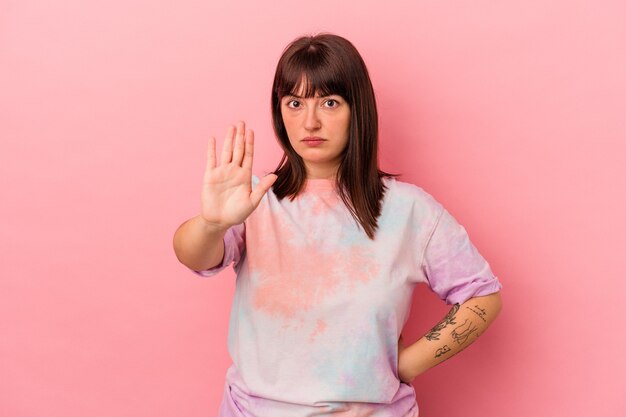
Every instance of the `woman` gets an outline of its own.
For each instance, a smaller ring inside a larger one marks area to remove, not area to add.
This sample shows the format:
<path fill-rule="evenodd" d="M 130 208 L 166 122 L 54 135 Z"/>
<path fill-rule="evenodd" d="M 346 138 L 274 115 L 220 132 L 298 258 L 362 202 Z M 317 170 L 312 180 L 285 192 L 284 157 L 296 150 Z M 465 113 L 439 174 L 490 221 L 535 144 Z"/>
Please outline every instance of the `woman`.
<path fill-rule="evenodd" d="M 214 138 L 210 139 L 202 193 L 202 213 L 182 224 L 173 236 L 177 259 L 201 276 L 212 276 L 233 263 L 237 278 L 229 328 L 228 347 L 233 363 L 228 371 L 219 416 L 274 417 L 281 416 L 298 417 L 333 414 L 348 416 L 418 416 L 412 379 L 470 345 L 489 325 L 500 311 L 499 282 L 471 242 L 464 228 L 432 197 L 420 188 L 377 169 L 377 114 L 373 90 L 364 62 L 352 44 L 340 36 L 323 34 L 298 38 L 287 47 L 279 61 L 272 90 L 273 125 L 284 154 L 276 170 L 260 179 L 252 174 L 254 135 L 242 122 L 229 128 L 218 165 Z M 452 308 L 446 317 L 422 338 L 405 347 L 400 333 L 408 317 L 414 286 L 424 282 Z"/>

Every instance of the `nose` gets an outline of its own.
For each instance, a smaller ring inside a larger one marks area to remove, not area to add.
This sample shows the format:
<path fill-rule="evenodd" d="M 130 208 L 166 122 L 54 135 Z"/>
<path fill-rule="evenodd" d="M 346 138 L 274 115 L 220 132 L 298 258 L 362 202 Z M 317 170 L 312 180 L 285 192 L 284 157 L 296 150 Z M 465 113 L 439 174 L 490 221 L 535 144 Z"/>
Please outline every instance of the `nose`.
<path fill-rule="evenodd" d="M 318 116 L 316 106 L 307 106 L 304 124 L 304 128 L 308 131 L 315 131 L 321 127 L 321 122 Z"/>

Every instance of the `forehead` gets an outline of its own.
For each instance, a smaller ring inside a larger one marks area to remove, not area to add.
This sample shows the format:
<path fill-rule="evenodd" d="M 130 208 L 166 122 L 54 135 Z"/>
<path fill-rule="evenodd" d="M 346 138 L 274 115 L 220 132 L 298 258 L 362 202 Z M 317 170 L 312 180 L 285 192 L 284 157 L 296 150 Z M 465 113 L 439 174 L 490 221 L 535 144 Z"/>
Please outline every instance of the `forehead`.
<path fill-rule="evenodd" d="M 287 95 L 294 96 L 301 98 L 323 97 L 335 94 L 338 94 L 326 79 L 317 79 L 314 74 L 301 73 L 299 77 L 291 82 L 287 82 L 285 86 L 288 90 Z M 291 84 L 291 88 L 289 88 L 289 84 Z"/>
<path fill-rule="evenodd" d="M 294 84 L 289 93 L 290 95 L 300 97 L 304 97 L 319 96 L 319 93 L 311 81 L 306 75 L 307 74 L 302 74 L 299 78 Z"/>
<path fill-rule="evenodd" d="M 332 95 L 336 95 L 335 93 L 331 92 L 322 91 L 309 83 L 304 76 L 287 95 L 291 97 L 304 98 L 315 98 L 326 97 Z"/>

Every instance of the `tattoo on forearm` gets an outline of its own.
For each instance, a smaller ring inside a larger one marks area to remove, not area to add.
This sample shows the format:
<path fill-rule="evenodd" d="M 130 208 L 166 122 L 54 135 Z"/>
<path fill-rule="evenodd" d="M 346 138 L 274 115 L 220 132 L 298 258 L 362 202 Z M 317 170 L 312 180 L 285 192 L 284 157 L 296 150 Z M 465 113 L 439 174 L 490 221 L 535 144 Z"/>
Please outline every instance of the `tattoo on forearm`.
<path fill-rule="evenodd" d="M 468 309 L 480 317 L 480 319 L 484 322 L 486 322 L 485 315 L 486 317 L 486 310 L 481 308 L 477 305 L 476 305 L 473 307 L 466 306 L 467 310 Z"/>
<path fill-rule="evenodd" d="M 439 340 L 439 336 L 441 335 L 440 331 L 450 324 L 456 324 L 455 319 L 456 319 L 455 315 L 461 306 L 457 302 L 452 308 L 440 323 L 439 323 L 428 332 L 425 336 L 428 341 Z"/>
<path fill-rule="evenodd" d="M 468 339 L 471 334 L 477 330 L 477 327 L 470 321 L 467 318 L 464 323 L 457 327 L 452 331 L 451 335 L 456 342 L 460 345 L 464 344 Z"/>
<path fill-rule="evenodd" d="M 437 358 L 451 351 L 451 348 L 447 345 L 445 345 L 441 348 L 437 349 L 436 353 L 435 358 Z"/>

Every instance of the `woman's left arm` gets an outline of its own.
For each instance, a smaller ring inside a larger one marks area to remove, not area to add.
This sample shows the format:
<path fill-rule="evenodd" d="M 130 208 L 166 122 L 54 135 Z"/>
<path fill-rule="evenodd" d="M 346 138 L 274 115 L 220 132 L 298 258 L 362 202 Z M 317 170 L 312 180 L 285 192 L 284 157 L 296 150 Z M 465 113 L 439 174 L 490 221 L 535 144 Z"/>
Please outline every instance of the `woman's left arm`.
<path fill-rule="evenodd" d="M 399 340 L 398 353 L 398 371 L 400 379 L 406 383 L 410 383 L 420 374 L 460 352 L 475 341 L 489 326 L 501 311 L 501 303 L 500 292 L 484 296 L 472 297 L 462 304 L 455 304 L 443 320 L 434 327 L 425 335 L 414 343 L 406 347 L 403 346 L 402 335 Z"/>

